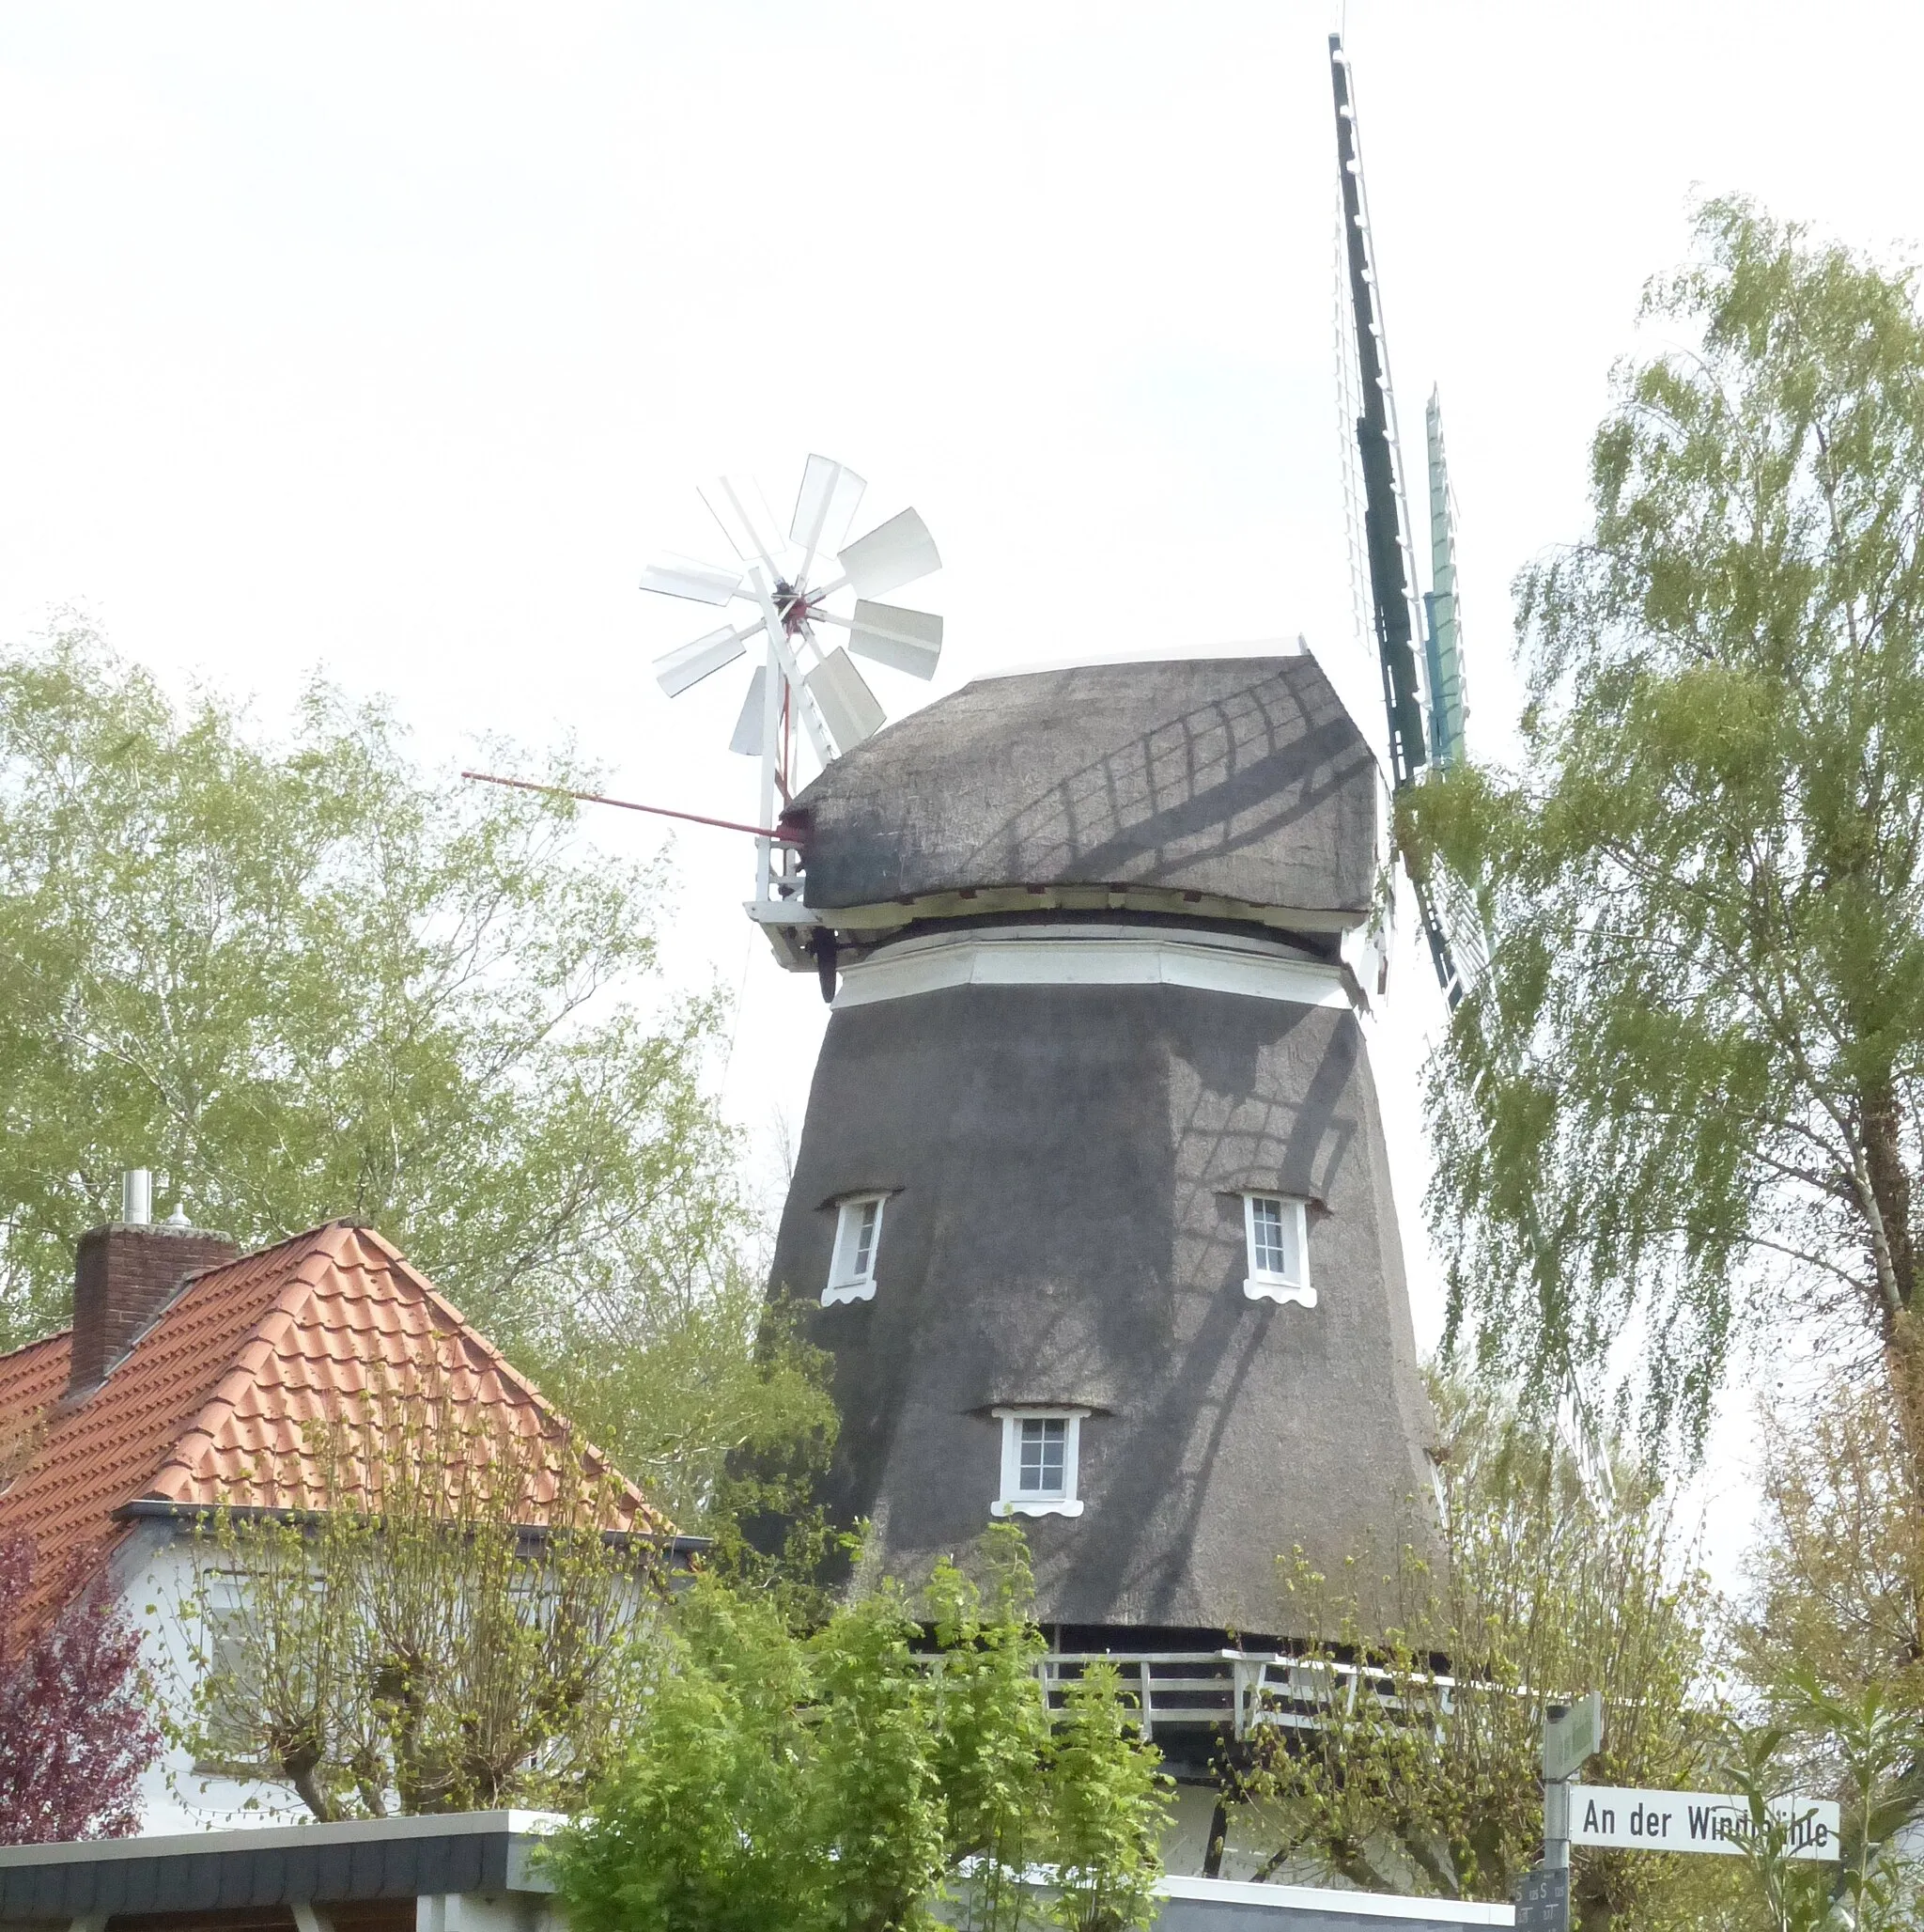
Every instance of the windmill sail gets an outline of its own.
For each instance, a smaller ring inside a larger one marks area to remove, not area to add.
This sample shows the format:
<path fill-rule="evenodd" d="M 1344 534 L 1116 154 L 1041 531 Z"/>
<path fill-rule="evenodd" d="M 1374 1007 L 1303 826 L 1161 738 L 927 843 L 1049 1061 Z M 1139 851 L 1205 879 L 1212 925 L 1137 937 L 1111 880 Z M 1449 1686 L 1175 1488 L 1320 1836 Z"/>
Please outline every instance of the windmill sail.
<path fill-rule="evenodd" d="M 801 896 L 803 876 L 797 842 L 775 835 L 772 821 L 803 782 L 797 766 L 798 740 L 805 740 L 819 766 L 828 766 L 881 730 L 886 713 L 849 652 L 925 680 L 937 671 L 944 628 L 939 615 L 873 600 L 940 569 L 940 555 L 919 513 L 908 508 L 850 541 L 847 533 L 866 489 L 863 478 L 835 460 L 812 453 L 807 460 L 785 541 L 765 496 L 752 479 L 723 476 L 702 487 L 699 494 L 738 563 L 723 568 L 679 556 L 659 556 L 644 569 L 641 588 L 657 594 L 717 605 L 748 604 L 755 615 L 732 628 L 712 631 L 655 659 L 655 677 L 667 696 L 675 697 L 761 647 L 730 741 L 730 750 L 761 761 L 760 802 L 756 895 L 751 908 L 786 965 L 814 970 L 817 963 L 809 950 L 815 923 Z M 825 625 L 847 631 L 848 644 L 830 648 L 817 632 Z M 829 609 L 830 599 L 853 593 L 853 615 Z"/>
<path fill-rule="evenodd" d="M 1336 120 L 1344 269 L 1353 330 L 1358 410 L 1355 427 L 1361 472 L 1369 600 L 1384 690 L 1391 783 L 1398 793 L 1418 782 L 1426 768 L 1441 769 L 1462 757 L 1466 709 L 1456 600 L 1453 514 L 1449 496 L 1438 405 L 1433 396 L 1427 417 L 1433 590 L 1419 600 L 1412 523 L 1404 485 L 1399 437 L 1363 179 L 1354 90 L 1340 35 L 1331 35 L 1329 44 Z M 1420 915 L 1439 983 L 1452 1010 L 1466 993 L 1465 961 L 1484 958 L 1482 930 L 1471 896 L 1451 878 L 1412 876 Z"/>
<path fill-rule="evenodd" d="M 1362 470 L 1367 562 L 1387 711 L 1392 778 L 1399 789 L 1428 761 L 1423 696 L 1415 647 L 1417 632 L 1413 559 L 1372 241 L 1363 192 L 1358 137 L 1349 70 L 1339 36 L 1330 37 L 1346 266 L 1361 395 L 1356 430 Z"/>

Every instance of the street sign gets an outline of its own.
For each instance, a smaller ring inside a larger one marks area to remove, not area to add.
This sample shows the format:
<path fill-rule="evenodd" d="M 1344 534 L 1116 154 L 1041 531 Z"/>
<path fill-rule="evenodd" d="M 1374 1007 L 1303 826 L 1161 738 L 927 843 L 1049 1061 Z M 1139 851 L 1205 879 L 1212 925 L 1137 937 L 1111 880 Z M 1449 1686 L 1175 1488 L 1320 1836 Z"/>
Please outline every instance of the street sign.
<path fill-rule="evenodd" d="M 1569 1868 L 1539 1867 L 1525 1874 L 1515 1886 L 1515 1932 L 1569 1932 Z"/>
<path fill-rule="evenodd" d="M 1635 1849 L 1742 1855 L 1754 1831 L 1748 1800 L 1734 1795 L 1579 1785 L 1570 1791 L 1569 1837 L 1572 1844 Z M 1768 1815 L 1785 1827 L 1787 1855 L 1800 1860 L 1839 1860 L 1839 1806 L 1835 1802 L 1784 1796 L 1768 1801 Z"/>
<path fill-rule="evenodd" d="M 1557 1781 L 1575 1776 L 1587 1759 L 1602 1748 L 1604 1734 L 1604 1713 L 1601 1693 L 1593 1690 L 1567 1710 L 1546 1721 L 1544 1728 L 1543 1774 L 1546 1781 Z"/>

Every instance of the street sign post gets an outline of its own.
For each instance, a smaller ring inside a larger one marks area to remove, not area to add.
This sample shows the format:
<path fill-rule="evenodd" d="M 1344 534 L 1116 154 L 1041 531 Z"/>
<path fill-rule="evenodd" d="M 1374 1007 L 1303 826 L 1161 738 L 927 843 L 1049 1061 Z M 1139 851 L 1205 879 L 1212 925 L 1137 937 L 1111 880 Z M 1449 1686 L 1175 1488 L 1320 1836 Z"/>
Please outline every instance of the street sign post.
<path fill-rule="evenodd" d="M 1747 1800 L 1738 1795 L 1582 1785 L 1571 1793 L 1569 1839 L 1575 1844 L 1631 1849 L 1743 1855 L 1756 1830 Z M 1785 1855 L 1800 1860 L 1833 1861 L 1839 1859 L 1839 1805 L 1835 1802 L 1786 1796 L 1767 1801 L 1767 1814 L 1785 1830 Z"/>
<path fill-rule="evenodd" d="M 1544 1725 L 1542 1753 L 1544 1801 L 1544 1862 L 1519 1880 L 1515 1894 L 1516 1932 L 1569 1932 L 1569 1858 L 1571 1844 L 1618 1848 L 1743 1855 L 1756 1831 L 1747 1800 L 1730 1795 L 1584 1785 L 1576 1778 L 1584 1763 L 1603 1747 L 1604 1715 L 1601 1694 L 1594 1690 L 1569 1707 L 1552 1706 Z M 1839 1807 L 1836 1802 L 1788 1797 L 1767 1801 L 1767 1816 L 1783 1829 L 1785 1855 L 1803 1860 L 1839 1860 Z"/>
<path fill-rule="evenodd" d="M 1543 1776 L 1547 1781 L 1565 1781 L 1579 1771 L 1585 1761 L 1603 1747 L 1604 1713 L 1601 1693 L 1594 1690 L 1574 1705 L 1544 1722 L 1543 1742 Z"/>
<path fill-rule="evenodd" d="M 1551 1706 L 1544 1722 L 1542 1752 L 1544 1802 L 1544 1861 L 1521 1882 L 1517 1896 L 1517 1926 L 1534 1932 L 1569 1932 L 1569 1821 L 1573 1779 L 1586 1760 L 1603 1746 L 1604 1715 L 1601 1692 L 1592 1691 L 1571 1706 Z"/>

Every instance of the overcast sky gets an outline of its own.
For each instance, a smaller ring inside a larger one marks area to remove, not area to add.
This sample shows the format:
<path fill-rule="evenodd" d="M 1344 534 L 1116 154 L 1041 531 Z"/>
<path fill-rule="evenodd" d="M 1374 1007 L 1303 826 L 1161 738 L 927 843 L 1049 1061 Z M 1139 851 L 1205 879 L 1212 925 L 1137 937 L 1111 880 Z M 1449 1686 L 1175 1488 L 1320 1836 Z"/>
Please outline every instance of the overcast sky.
<path fill-rule="evenodd" d="M 20 639 L 71 604 L 179 690 L 201 678 L 253 695 L 270 726 L 316 665 L 355 693 L 389 693 L 433 759 L 503 731 L 536 747 L 569 735 L 626 795 L 734 817 L 753 810 L 753 768 L 726 753 L 742 672 L 669 705 L 648 678 L 649 657 L 708 626 L 633 588 L 649 548 L 711 549 L 691 483 L 719 469 L 750 470 L 784 504 L 810 448 L 843 458 L 871 479 L 866 512 L 921 507 L 947 566 L 917 592 L 950 626 L 938 694 L 992 667 L 1304 633 L 1374 730 L 1374 670 L 1356 644 L 1338 491 L 1328 5 L 141 5 L 0 10 L 0 638 Z M 1913 5 L 1513 7 L 1357 0 L 1347 11 L 1392 362 L 1406 429 L 1440 385 L 1459 506 L 1473 749 L 1501 753 L 1513 719 L 1507 584 L 1521 564 L 1582 529 L 1586 451 L 1647 276 L 1682 257 L 1694 192 L 1740 190 L 1867 245 L 1902 247 L 1920 226 L 1916 123 L 1924 9 Z M 778 1110 L 798 1125 L 823 1014 L 813 981 L 783 976 L 741 914 L 752 855 L 726 834 L 679 835 L 674 981 L 721 980 L 743 999 L 726 1099 L 763 1136 Z M 1377 1052 L 1407 1221 L 1421 1187 L 1414 1070 L 1437 1009 L 1422 961 L 1409 949 Z M 1426 1339 L 1439 1317 L 1428 1253 L 1413 1230 L 1413 1298 Z M 652 850 L 660 834 L 613 813 L 596 834 L 614 849 Z M 930 688 L 876 674 L 894 713 Z"/>

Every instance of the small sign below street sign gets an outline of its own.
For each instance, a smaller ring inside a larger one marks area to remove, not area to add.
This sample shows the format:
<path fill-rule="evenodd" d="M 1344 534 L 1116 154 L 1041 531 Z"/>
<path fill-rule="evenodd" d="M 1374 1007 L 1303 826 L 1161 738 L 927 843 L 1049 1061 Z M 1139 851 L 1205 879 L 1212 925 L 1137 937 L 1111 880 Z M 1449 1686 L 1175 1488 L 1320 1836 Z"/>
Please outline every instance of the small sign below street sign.
<path fill-rule="evenodd" d="M 1547 1781 L 1559 1781 L 1575 1775 L 1589 1758 L 1602 1748 L 1604 1734 L 1604 1712 L 1601 1693 L 1593 1690 L 1560 1715 L 1546 1721 L 1544 1728 L 1543 1774 Z"/>
<path fill-rule="evenodd" d="M 1515 1932 L 1569 1932 L 1569 1868 L 1536 1867 L 1523 1876 L 1515 1887 Z"/>
<path fill-rule="evenodd" d="M 1624 1848 L 1742 1855 L 1755 1830 L 1747 1800 L 1734 1795 L 1579 1785 L 1570 1791 L 1569 1837 L 1572 1844 Z M 1785 1828 L 1787 1855 L 1800 1860 L 1839 1860 L 1839 1806 L 1836 1802 L 1784 1796 L 1768 1801 L 1768 1815 Z"/>

